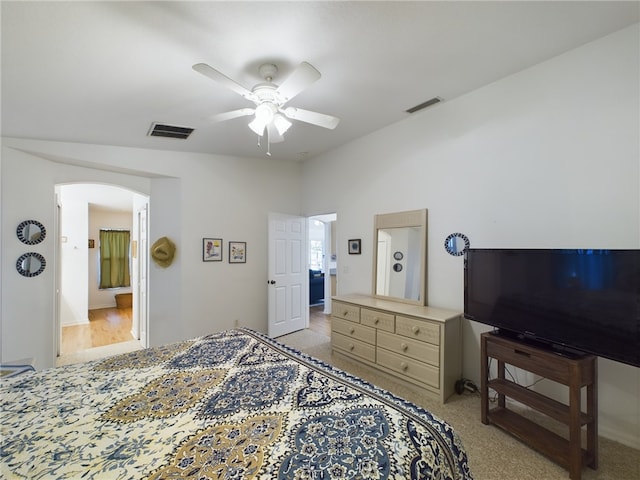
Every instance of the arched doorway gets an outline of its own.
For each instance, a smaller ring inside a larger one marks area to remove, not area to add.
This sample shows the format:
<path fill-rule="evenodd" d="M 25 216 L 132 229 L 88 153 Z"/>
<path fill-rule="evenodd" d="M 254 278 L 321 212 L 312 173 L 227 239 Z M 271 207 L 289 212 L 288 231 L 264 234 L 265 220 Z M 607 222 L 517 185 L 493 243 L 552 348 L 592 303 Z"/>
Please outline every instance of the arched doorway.
<path fill-rule="evenodd" d="M 107 356 L 144 347 L 148 344 L 147 333 L 147 247 L 147 219 L 148 197 L 122 187 L 112 185 L 75 183 L 56 186 L 58 221 L 58 253 L 56 291 L 56 320 L 58 365 Z M 99 260 L 99 231 L 105 229 L 116 229 L 130 231 L 129 267 L 131 280 L 129 287 L 111 288 L 100 288 L 98 279 L 100 267 Z"/>

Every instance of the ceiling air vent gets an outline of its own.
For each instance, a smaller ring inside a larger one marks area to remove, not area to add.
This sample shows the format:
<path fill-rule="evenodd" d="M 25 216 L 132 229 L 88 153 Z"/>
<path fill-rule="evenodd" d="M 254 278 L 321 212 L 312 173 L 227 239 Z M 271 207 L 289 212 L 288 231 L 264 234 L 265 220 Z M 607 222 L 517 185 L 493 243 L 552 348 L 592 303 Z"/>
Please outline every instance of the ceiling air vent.
<path fill-rule="evenodd" d="M 441 102 L 444 100 L 440 97 L 435 97 L 433 98 L 428 100 L 420 104 L 406 110 L 407 113 L 413 113 L 417 111 L 421 110 Z"/>
<path fill-rule="evenodd" d="M 148 135 L 153 136 L 169 138 L 183 139 L 187 139 L 194 130 L 194 128 L 181 126 L 170 125 L 157 123 L 153 123 L 149 131 Z"/>

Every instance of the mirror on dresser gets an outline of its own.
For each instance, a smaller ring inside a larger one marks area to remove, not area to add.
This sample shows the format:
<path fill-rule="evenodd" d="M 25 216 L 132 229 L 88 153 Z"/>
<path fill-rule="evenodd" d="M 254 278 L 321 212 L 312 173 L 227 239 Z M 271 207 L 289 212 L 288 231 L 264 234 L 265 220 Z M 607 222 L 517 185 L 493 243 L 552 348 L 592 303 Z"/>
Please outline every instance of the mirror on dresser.
<path fill-rule="evenodd" d="M 373 279 L 372 293 L 374 297 L 383 298 L 401 302 L 419 305 L 427 305 L 426 295 L 427 289 L 426 264 L 427 240 L 427 209 L 376 215 L 374 218 Z"/>

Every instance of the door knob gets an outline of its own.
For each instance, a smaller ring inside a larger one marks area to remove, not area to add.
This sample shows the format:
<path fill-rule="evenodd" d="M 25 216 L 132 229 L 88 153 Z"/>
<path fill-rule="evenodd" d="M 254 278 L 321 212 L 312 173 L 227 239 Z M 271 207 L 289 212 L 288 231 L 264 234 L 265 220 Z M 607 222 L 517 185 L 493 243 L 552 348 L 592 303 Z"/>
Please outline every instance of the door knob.
<path fill-rule="evenodd" d="M 275 280 L 271 280 L 267 282 L 272 285 L 276 284 L 276 281 Z"/>

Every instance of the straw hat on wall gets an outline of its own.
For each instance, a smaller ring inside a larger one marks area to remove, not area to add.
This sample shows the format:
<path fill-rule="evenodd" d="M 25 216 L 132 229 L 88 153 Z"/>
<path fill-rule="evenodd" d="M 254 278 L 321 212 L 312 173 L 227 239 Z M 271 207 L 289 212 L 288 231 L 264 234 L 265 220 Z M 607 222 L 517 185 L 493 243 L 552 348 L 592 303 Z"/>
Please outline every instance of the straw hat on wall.
<path fill-rule="evenodd" d="M 165 268 L 171 265 L 174 258 L 176 248 L 174 243 L 170 239 L 166 237 L 161 237 L 152 245 L 151 250 L 151 256 L 154 262 L 161 267 Z"/>

